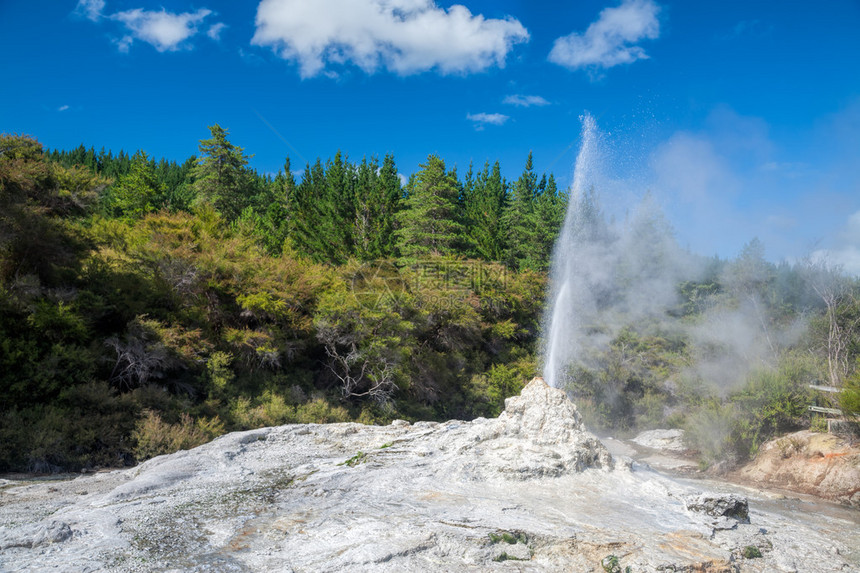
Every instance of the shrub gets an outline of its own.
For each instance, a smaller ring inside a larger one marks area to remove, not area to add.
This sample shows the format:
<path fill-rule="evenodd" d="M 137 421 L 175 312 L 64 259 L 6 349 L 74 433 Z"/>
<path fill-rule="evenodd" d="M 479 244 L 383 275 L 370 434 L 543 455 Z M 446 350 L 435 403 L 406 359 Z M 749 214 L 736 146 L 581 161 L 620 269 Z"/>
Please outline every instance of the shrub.
<path fill-rule="evenodd" d="M 699 451 L 702 459 L 707 465 L 723 460 L 733 461 L 735 454 L 732 450 L 731 446 L 733 426 L 737 412 L 733 406 L 724 404 L 716 400 L 710 400 L 701 404 L 688 415 L 684 423 L 684 440 L 692 448 Z"/>
<path fill-rule="evenodd" d="M 131 454 L 127 437 L 132 429 L 136 407 L 130 396 L 116 393 L 103 382 L 93 382 L 65 389 L 54 403 L 22 408 L 12 408 L 0 413 L 0 471 L 26 471 L 41 472 L 74 471 L 87 467 L 105 467 L 121 465 L 130 462 Z"/>
<path fill-rule="evenodd" d="M 846 381 L 843 389 L 839 396 L 839 403 L 844 415 L 855 418 L 860 417 L 860 370 L 850 377 Z"/>
<path fill-rule="evenodd" d="M 755 454 L 762 443 L 779 433 L 798 428 L 810 402 L 809 392 L 805 385 L 804 375 L 802 371 L 792 368 L 790 364 L 778 370 L 762 370 L 752 374 L 746 387 L 739 392 L 731 396 L 731 400 L 737 407 L 741 415 L 736 418 L 737 451 L 743 457 Z"/>
<path fill-rule="evenodd" d="M 131 436 L 135 441 L 134 453 L 137 460 L 142 460 L 157 456 L 195 447 L 207 442 L 224 432 L 224 426 L 217 417 L 212 419 L 201 418 L 196 422 L 186 413 L 182 414 L 178 423 L 170 424 L 163 421 L 158 412 L 147 410 L 137 424 Z"/>

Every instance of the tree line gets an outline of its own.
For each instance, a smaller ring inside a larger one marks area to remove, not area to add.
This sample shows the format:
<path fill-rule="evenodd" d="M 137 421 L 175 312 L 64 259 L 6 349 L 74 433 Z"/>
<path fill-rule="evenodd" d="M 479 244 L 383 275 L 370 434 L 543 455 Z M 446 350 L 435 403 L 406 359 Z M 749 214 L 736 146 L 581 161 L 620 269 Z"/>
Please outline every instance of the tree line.
<path fill-rule="evenodd" d="M 439 157 L 432 155 L 403 184 L 393 156 L 363 158 L 355 163 L 338 151 L 333 158 L 306 165 L 297 181 L 289 156 L 276 176 L 264 176 L 249 167 L 250 156 L 228 140 L 228 131 L 217 124 L 209 128 L 211 137 L 200 142 L 199 154 L 181 162 L 154 159 L 142 150 L 130 156 L 122 151 L 118 154 L 79 147 L 71 151 L 49 151 L 46 157 L 64 167 L 85 167 L 101 177 L 112 180 L 98 207 L 105 216 L 131 218 L 162 210 L 191 212 L 200 205 L 209 204 L 228 222 L 252 229 L 261 245 L 272 255 L 278 255 L 286 248 L 320 263 L 341 264 L 352 258 L 363 261 L 382 259 L 416 260 L 426 256 L 453 256 L 503 262 L 516 269 L 547 270 L 553 245 L 564 216 L 568 197 L 558 189 L 553 174 L 537 176 L 530 153 L 521 176 L 511 183 L 502 176 L 499 162 L 487 162 L 477 171 L 471 163 L 463 179 Z"/>
<path fill-rule="evenodd" d="M 516 181 L 505 181 L 498 162 L 459 173 L 433 154 L 403 182 L 392 155 L 353 162 L 342 154 L 306 165 L 298 178 L 289 163 L 273 177 L 257 174 L 243 149 L 229 142 L 227 130 L 215 125 L 200 143 L 199 155 L 180 163 L 154 159 L 144 152 L 47 151 L 31 136 L 0 135 L 0 470 L 51 471 L 120 465 L 199 444 L 224 432 L 285 423 L 469 418 L 498 415 L 505 401 L 539 370 L 540 328 L 550 255 L 569 199 L 552 177 L 535 174 L 530 155 Z M 704 422 L 733 420 L 724 440 L 711 448 L 702 436 L 696 447 L 717 454 L 729 444 L 747 456 L 766 435 L 814 422 L 804 408 L 814 399 L 805 388 L 810 379 L 832 380 L 845 388 L 844 407 L 857 409 L 860 299 L 857 281 L 838 273 L 810 273 L 800 265 L 774 265 L 764 260 L 761 246 L 753 242 L 734 260 L 703 260 L 708 273 L 676 284 L 677 302 L 658 320 L 639 320 L 608 304 L 613 322 L 627 325 L 611 332 L 598 323 L 589 328 L 608 340 L 574 375 L 569 388 L 592 425 L 620 430 L 657 426 L 708 427 Z M 746 309 L 749 304 L 769 330 L 807 316 L 810 328 L 777 349 L 777 360 L 727 392 L 704 385 L 694 367 L 702 352 L 719 357 L 722 341 L 698 348 L 685 325 L 705 324 L 714 309 Z M 636 240 L 657 266 L 671 261 L 658 248 L 664 236 L 643 231 Z M 649 276 L 630 273 L 639 262 L 631 260 L 617 267 L 620 283 L 634 288 Z M 596 221 L 602 218 L 591 195 L 583 197 Z"/>

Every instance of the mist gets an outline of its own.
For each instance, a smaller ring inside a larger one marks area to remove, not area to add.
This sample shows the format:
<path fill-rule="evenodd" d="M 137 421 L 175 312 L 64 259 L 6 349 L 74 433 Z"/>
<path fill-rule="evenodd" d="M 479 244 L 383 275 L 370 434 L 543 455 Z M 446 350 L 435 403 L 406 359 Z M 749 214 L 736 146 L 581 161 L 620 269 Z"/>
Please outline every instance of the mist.
<path fill-rule="evenodd" d="M 800 279 L 796 268 L 787 265 L 778 269 L 766 260 L 764 245 L 753 237 L 732 260 L 703 256 L 681 247 L 653 192 L 628 189 L 605 176 L 608 138 L 600 132 L 593 117 L 583 116 L 582 144 L 577 158 L 566 219 L 553 253 L 550 287 L 542 330 L 541 365 L 547 384 L 566 389 L 578 403 L 601 413 L 603 425 L 632 427 L 665 423 L 675 409 L 683 408 L 679 394 L 724 398 L 744 387 L 753 372 L 776 370 L 785 351 L 800 340 L 807 329 L 807 314 L 798 308 L 816 303 L 812 300 L 796 302 L 791 312 L 776 316 L 783 294 L 775 285 L 778 273 Z M 625 216 L 617 220 L 603 212 L 601 189 L 611 189 L 614 208 L 619 198 L 638 197 L 637 202 L 623 209 Z"/>

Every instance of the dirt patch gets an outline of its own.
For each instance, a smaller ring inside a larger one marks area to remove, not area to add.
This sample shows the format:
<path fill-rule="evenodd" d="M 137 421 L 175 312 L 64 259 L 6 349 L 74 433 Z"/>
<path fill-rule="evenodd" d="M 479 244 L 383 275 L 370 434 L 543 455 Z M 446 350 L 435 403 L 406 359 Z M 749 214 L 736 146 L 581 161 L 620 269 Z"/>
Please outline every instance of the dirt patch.
<path fill-rule="evenodd" d="M 754 460 L 731 474 L 726 478 L 757 486 L 774 487 L 813 495 L 860 509 L 860 445 L 856 441 L 830 434 L 801 431 L 765 443 Z"/>

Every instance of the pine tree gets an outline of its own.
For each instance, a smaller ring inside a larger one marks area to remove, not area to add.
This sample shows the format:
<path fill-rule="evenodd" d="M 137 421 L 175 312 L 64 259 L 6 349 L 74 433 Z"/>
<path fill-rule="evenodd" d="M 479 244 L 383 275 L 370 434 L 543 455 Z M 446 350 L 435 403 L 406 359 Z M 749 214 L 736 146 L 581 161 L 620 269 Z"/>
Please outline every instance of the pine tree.
<path fill-rule="evenodd" d="M 249 203 L 252 182 L 247 167 L 249 157 L 243 154 L 243 149 L 232 144 L 227 139 L 228 131 L 219 125 L 208 126 L 212 136 L 210 139 L 201 140 L 199 146 L 201 156 L 194 170 L 194 189 L 197 203 L 209 203 L 229 220 L 235 219 Z"/>
<path fill-rule="evenodd" d="M 458 216 L 458 205 L 459 187 L 453 171 L 447 171 L 443 159 L 431 154 L 425 164 L 420 165 L 421 170 L 411 178 L 402 210 L 396 215 L 399 228 L 396 232 L 398 250 L 403 262 L 413 262 L 423 257 L 454 254 L 464 232 L 464 228 Z"/>
<path fill-rule="evenodd" d="M 372 260 L 392 257 L 395 249 L 394 218 L 401 195 L 401 187 L 393 157 L 386 155 L 380 168 L 376 157 L 369 161 L 365 158 L 357 169 L 357 179 L 355 189 L 355 220 L 354 231 L 355 253 L 361 260 Z"/>
<path fill-rule="evenodd" d="M 546 267 L 549 261 L 541 261 L 537 238 L 537 228 L 538 222 L 535 215 L 535 204 L 538 191 L 537 178 L 534 172 L 532 155 L 530 151 L 524 171 L 514 184 L 512 200 L 508 203 L 508 207 L 504 214 L 504 225 L 506 230 L 507 242 L 506 258 L 508 263 L 516 268 L 542 269 Z"/>
<path fill-rule="evenodd" d="M 468 234 L 472 255 L 488 260 L 499 261 L 504 258 L 504 242 L 502 221 L 507 199 L 507 184 L 501 175 L 499 162 L 497 161 L 490 172 L 489 162 L 486 162 L 482 171 L 474 181 L 470 181 L 471 169 L 466 179 L 464 208 L 468 227 Z"/>
<path fill-rule="evenodd" d="M 377 210 L 379 206 L 375 196 L 375 189 L 378 185 L 378 161 L 374 157 L 370 161 L 365 157 L 359 165 L 357 171 L 354 202 L 355 206 L 355 217 L 353 232 L 355 252 L 360 260 L 371 260 L 378 257 L 372 244 L 374 237 L 374 229 L 378 215 Z"/>
<path fill-rule="evenodd" d="M 326 163 L 326 186 L 322 204 L 323 212 L 322 225 L 320 229 L 329 251 L 328 260 L 340 263 L 348 259 L 353 253 L 353 227 L 355 220 L 355 170 L 339 149 L 334 158 Z"/>
<path fill-rule="evenodd" d="M 534 205 L 536 228 L 536 237 L 537 247 L 536 252 L 537 260 L 544 261 L 546 266 L 540 268 L 548 268 L 554 246 L 564 220 L 567 203 L 567 197 L 559 193 L 554 176 L 550 174 L 548 178 L 544 176 L 538 186 L 539 193 Z"/>
<path fill-rule="evenodd" d="M 326 190 L 326 173 L 321 161 L 318 157 L 314 165 L 306 164 L 301 182 L 296 186 L 295 191 L 288 199 L 288 209 L 290 213 L 289 238 L 293 248 L 317 262 L 327 261 L 329 247 L 325 242 L 320 231 L 322 227 L 325 214 L 325 210 L 322 204 L 325 198 Z"/>
<path fill-rule="evenodd" d="M 290 229 L 293 222 L 290 210 L 290 201 L 295 193 L 296 185 L 291 169 L 290 157 L 286 157 L 283 169 L 271 180 L 266 182 L 267 194 L 271 199 L 265 204 L 261 204 L 258 208 L 261 214 L 256 216 L 253 223 L 256 227 L 254 233 L 267 252 L 273 255 L 278 255 L 282 252 L 290 234 Z"/>
<path fill-rule="evenodd" d="M 116 213 L 122 216 L 133 218 L 139 217 L 160 207 L 164 200 L 164 187 L 159 183 L 156 173 L 155 164 L 144 151 L 139 151 L 132 157 L 130 172 L 121 177 L 118 183 L 113 186 L 111 192 L 112 199 L 111 203 Z"/>
<path fill-rule="evenodd" d="M 377 212 L 374 235 L 371 241 L 371 250 L 375 258 L 387 258 L 394 256 L 396 239 L 394 231 L 395 227 L 395 218 L 402 196 L 401 180 L 398 174 L 393 155 L 386 154 L 379 172 L 374 191 L 374 201 L 379 207 Z"/>

